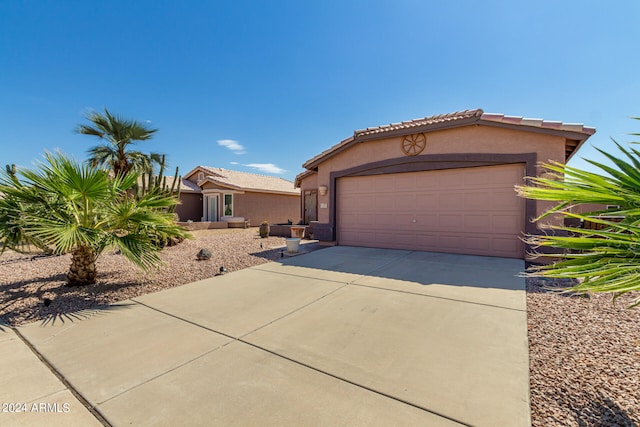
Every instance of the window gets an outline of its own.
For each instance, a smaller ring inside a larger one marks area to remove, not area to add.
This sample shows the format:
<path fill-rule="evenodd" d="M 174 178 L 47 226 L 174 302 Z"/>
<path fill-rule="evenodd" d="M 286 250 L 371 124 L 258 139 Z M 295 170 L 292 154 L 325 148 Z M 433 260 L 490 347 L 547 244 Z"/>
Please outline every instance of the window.
<path fill-rule="evenodd" d="M 231 194 L 224 194 L 224 216 L 233 216 L 233 195 Z"/>
<path fill-rule="evenodd" d="M 202 181 L 204 178 L 204 173 L 202 172 L 198 172 L 198 181 Z"/>

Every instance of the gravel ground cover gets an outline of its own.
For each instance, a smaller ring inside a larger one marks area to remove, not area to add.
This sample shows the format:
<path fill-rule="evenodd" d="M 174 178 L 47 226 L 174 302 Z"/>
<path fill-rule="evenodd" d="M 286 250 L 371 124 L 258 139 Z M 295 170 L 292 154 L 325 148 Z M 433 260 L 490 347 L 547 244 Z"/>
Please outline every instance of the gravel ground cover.
<path fill-rule="evenodd" d="M 621 297 L 614 306 L 609 295 L 582 296 L 559 294 L 552 290 L 565 283 L 527 278 L 527 288 L 532 426 L 640 426 L 640 309 L 626 309 L 631 298 Z M 260 240 L 255 229 L 193 231 L 194 239 L 163 250 L 160 255 L 166 265 L 157 271 L 142 273 L 121 256 L 112 252 L 105 252 L 98 261 L 99 283 L 88 287 L 70 288 L 63 286 L 71 256 L 47 257 L 30 256 L 9 252 L 0 256 L 0 320 L 10 325 L 18 325 L 34 321 L 52 321 L 58 318 L 81 316 L 81 310 L 200 280 L 218 274 L 220 266 L 224 266 L 229 272 L 279 259 L 285 244 L 284 238 L 272 237 Z M 203 247 L 213 252 L 209 261 L 197 261 L 195 255 Z M 300 247 L 304 250 L 316 250 L 317 244 L 311 243 Z"/>
<path fill-rule="evenodd" d="M 143 272 L 129 262 L 121 255 L 114 252 L 105 251 L 97 260 L 98 284 L 82 287 L 71 287 L 63 286 L 66 282 L 66 273 L 71 261 L 71 255 L 47 257 L 6 252 L 0 258 L 0 319 L 13 326 L 38 320 L 51 321 L 60 318 L 77 316 L 78 311 L 131 298 L 215 276 L 222 265 L 230 272 L 242 269 L 281 258 L 285 246 L 285 239 L 280 237 L 259 238 L 257 228 L 193 231 L 194 239 L 188 239 L 176 246 L 166 248 L 159 253 L 165 265 L 157 270 Z M 212 254 L 211 260 L 196 261 L 196 255 L 201 248 L 208 248 Z M 311 250 L 317 248 L 317 243 L 301 243 L 301 250 Z"/>
<path fill-rule="evenodd" d="M 629 295 L 620 297 L 614 307 L 611 295 L 600 294 L 590 295 L 577 295 L 559 294 L 553 290 L 570 284 L 542 279 L 527 278 L 528 335 L 529 339 L 532 426 L 640 426 L 640 307 L 633 309 L 627 308 L 633 298 Z"/>

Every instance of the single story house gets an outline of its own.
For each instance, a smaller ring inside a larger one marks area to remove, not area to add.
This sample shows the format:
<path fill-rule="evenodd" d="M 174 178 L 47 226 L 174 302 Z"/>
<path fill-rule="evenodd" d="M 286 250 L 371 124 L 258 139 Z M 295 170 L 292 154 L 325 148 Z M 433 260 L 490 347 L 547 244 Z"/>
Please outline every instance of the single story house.
<path fill-rule="evenodd" d="M 295 188 L 293 182 L 277 177 L 204 166 L 197 166 L 182 177 L 180 188 L 180 203 L 175 210 L 181 221 L 206 222 L 214 223 L 221 222 L 239 222 L 249 221 L 250 226 L 257 226 L 264 221 L 271 223 L 281 223 L 290 220 L 296 223 L 300 220 L 299 216 L 300 206 L 300 190 Z"/>
<path fill-rule="evenodd" d="M 329 244 L 431 251 L 518 258 L 524 258 L 527 250 L 522 240 L 523 234 L 539 232 L 532 219 L 550 207 L 550 203 L 522 199 L 516 195 L 513 186 L 524 183 L 524 176 L 536 176 L 545 172 L 538 163 L 554 161 L 565 163 L 596 130 L 582 125 L 485 113 L 481 108 L 435 116 L 355 131 L 353 135 L 310 159 L 303 166 L 306 170 L 296 177 L 295 184 L 301 191 L 302 216 L 307 221 L 318 221 L 314 228 L 314 237 Z M 549 218 L 550 223 L 561 218 Z"/>

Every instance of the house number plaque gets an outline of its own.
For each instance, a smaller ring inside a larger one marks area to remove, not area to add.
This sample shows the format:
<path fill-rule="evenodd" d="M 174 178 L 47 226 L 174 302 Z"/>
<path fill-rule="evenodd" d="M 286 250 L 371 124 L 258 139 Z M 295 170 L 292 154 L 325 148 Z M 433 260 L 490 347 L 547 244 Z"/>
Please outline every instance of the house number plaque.
<path fill-rule="evenodd" d="M 404 137 L 401 143 L 401 147 L 404 154 L 408 156 L 414 156 L 419 154 L 423 151 L 426 146 L 426 137 L 424 133 L 408 135 Z"/>

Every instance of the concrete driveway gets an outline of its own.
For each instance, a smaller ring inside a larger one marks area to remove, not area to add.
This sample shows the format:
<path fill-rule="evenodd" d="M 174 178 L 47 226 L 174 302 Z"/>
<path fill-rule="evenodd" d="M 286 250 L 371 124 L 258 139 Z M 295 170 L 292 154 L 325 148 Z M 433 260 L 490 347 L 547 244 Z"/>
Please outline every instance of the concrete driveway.
<path fill-rule="evenodd" d="M 521 260 L 367 248 L 333 247 L 213 278 L 49 322 L 30 324 L 17 328 L 17 336 L 8 328 L 0 329 L 0 349 L 10 346 L 21 349 L 12 367 L 18 367 L 0 395 L 4 399 L 67 403 L 71 410 L 45 414 L 49 425 L 87 425 L 86 417 L 119 426 L 128 425 L 296 425 L 359 426 L 421 425 L 530 426 L 527 332 L 524 280 L 516 275 L 525 268 Z M 43 414 L 0 414 L 0 418 L 29 425 L 41 425 Z M 57 377 L 27 348 L 31 345 Z M 38 380 L 58 385 L 37 389 Z M 34 377 L 28 367 L 37 366 L 41 371 Z M 5 378 L 7 366 L 0 368 L 0 378 Z"/>

